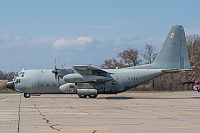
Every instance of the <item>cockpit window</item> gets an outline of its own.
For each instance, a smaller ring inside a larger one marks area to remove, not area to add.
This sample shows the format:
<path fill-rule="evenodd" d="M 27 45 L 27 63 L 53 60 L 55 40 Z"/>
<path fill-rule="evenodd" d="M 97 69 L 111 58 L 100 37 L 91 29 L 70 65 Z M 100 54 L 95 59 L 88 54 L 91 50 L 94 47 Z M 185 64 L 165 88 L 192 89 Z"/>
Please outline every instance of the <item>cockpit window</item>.
<path fill-rule="evenodd" d="M 24 77 L 24 72 L 20 72 L 19 75 L 19 77 Z"/>
<path fill-rule="evenodd" d="M 24 72 L 20 72 L 15 76 L 20 77 L 24 77 Z"/>

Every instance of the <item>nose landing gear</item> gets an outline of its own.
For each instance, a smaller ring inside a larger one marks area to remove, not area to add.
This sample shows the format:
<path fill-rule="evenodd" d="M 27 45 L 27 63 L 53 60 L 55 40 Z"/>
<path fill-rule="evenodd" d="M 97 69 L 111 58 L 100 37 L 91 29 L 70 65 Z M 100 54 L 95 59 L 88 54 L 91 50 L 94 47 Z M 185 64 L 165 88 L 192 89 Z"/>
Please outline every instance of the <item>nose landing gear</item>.
<path fill-rule="evenodd" d="M 32 94 L 28 93 L 24 93 L 24 97 L 26 98 L 30 98 L 30 95 Z"/>

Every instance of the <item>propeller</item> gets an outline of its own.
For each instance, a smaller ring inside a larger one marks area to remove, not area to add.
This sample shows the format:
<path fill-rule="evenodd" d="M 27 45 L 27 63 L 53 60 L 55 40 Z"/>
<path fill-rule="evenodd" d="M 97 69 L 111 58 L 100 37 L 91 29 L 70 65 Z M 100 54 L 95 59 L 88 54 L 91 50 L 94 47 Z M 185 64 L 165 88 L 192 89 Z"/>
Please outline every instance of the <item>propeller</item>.
<path fill-rule="evenodd" d="M 54 71 L 53 69 L 52 72 L 53 73 L 55 74 L 55 78 L 57 78 L 58 74 L 58 68 L 55 67 Z"/>
<path fill-rule="evenodd" d="M 60 78 L 63 78 L 63 71 L 62 70 L 65 65 L 65 64 L 66 63 L 62 64 L 61 69 L 57 68 L 57 63 L 59 66 L 59 62 L 58 60 L 57 62 L 55 58 L 55 66 L 54 70 L 52 70 L 52 74 L 53 72 L 55 76 L 55 79 L 58 83 L 59 87 L 60 85 Z"/>
<path fill-rule="evenodd" d="M 60 88 L 60 77 L 58 75 L 58 84 Z"/>
<path fill-rule="evenodd" d="M 53 74 L 54 72 L 56 81 L 58 81 L 58 85 L 60 86 L 60 81 L 59 72 L 59 68 L 56 67 L 56 58 L 55 61 L 55 69 L 53 70 L 52 71 Z M 59 62 L 58 61 L 58 63 L 59 63 Z"/>
<path fill-rule="evenodd" d="M 58 84 L 60 87 L 60 82 L 59 69 L 55 67 L 54 71 L 53 69 L 52 72 L 53 73 L 55 74 L 55 78 L 57 82 L 58 80 Z"/>

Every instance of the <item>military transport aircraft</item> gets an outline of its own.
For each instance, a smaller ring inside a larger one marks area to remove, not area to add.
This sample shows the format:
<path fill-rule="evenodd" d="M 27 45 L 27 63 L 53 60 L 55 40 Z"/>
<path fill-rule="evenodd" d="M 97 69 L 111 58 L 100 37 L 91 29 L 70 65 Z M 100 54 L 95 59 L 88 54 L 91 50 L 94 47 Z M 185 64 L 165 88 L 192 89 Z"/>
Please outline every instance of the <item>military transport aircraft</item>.
<path fill-rule="evenodd" d="M 63 93 L 68 94 L 77 94 L 81 98 L 86 98 L 87 96 L 90 98 L 96 98 L 98 94 L 115 94 L 126 91 L 140 84 L 150 80 L 163 74 L 163 73 L 176 72 L 180 72 L 190 70 L 190 66 L 187 48 L 185 33 L 182 25 L 174 25 L 171 29 L 166 38 L 161 49 L 154 62 L 151 64 L 125 68 L 119 69 L 101 69 L 95 68 L 91 66 L 79 65 L 74 66 L 71 68 L 67 68 L 61 69 L 55 68 L 54 70 L 50 69 L 41 69 L 23 70 L 17 74 L 14 78 L 12 82 L 8 82 L 6 87 L 15 91 L 23 93 L 25 98 L 29 98 L 31 95 L 38 94 L 59 94 Z"/>

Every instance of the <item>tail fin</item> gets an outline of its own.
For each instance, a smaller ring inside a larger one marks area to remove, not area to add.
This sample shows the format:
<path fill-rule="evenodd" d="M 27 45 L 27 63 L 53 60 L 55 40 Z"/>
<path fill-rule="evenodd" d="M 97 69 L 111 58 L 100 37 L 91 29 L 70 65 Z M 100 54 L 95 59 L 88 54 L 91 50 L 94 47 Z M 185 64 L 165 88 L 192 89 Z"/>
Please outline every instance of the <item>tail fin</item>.
<path fill-rule="evenodd" d="M 173 25 L 171 29 L 166 38 L 161 49 L 156 58 L 153 64 L 151 64 L 152 69 L 153 68 L 162 69 L 190 69 L 190 64 L 189 60 L 185 34 L 183 26 L 179 25 Z"/>

